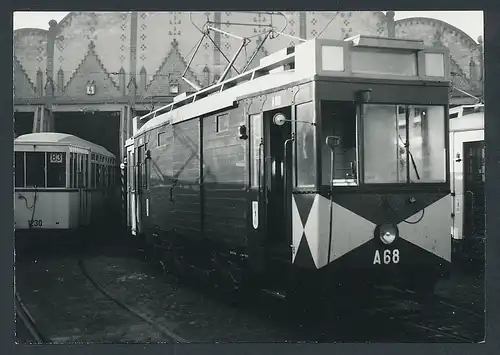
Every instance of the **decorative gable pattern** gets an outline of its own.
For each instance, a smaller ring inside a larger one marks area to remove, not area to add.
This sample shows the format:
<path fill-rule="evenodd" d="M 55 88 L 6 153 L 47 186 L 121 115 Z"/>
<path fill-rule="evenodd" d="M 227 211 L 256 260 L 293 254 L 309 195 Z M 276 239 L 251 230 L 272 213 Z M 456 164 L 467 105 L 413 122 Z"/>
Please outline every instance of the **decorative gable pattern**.
<path fill-rule="evenodd" d="M 89 45 L 88 50 L 83 59 L 70 78 L 64 88 L 66 94 L 73 97 L 78 96 L 91 95 L 99 97 L 118 97 L 122 96 L 118 85 L 106 70 L 96 52 L 92 40 Z M 93 83 L 95 86 L 95 93 L 91 90 L 87 94 L 87 86 Z"/>
<path fill-rule="evenodd" d="M 37 71 L 40 69 L 44 73 L 47 68 L 47 30 L 28 28 L 14 30 L 13 37 L 13 48 L 14 54 L 18 61 L 22 66 L 25 72 L 29 77 L 31 81 L 36 82 Z"/>
<path fill-rule="evenodd" d="M 182 74 L 188 65 L 180 52 L 179 52 L 177 40 L 173 40 L 171 44 L 171 49 L 149 83 L 146 88 L 146 96 L 166 96 L 170 95 L 175 96 L 179 93 L 193 91 L 195 90 L 190 86 L 181 78 Z M 190 81 L 202 87 L 202 84 L 190 69 L 186 74 L 186 78 Z M 179 89 L 177 93 L 170 93 L 170 84 L 177 84 Z"/>
<path fill-rule="evenodd" d="M 30 79 L 22 65 L 14 55 L 14 96 L 17 98 L 34 98 L 38 96 L 36 90 L 34 83 Z"/>

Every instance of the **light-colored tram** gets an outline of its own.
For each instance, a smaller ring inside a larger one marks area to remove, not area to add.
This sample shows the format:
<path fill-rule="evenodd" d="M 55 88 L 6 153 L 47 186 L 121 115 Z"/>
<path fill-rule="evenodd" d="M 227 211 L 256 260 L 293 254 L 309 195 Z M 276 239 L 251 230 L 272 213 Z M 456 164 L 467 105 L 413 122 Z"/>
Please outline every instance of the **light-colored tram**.
<path fill-rule="evenodd" d="M 247 281 L 278 294 L 294 295 L 297 290 L 312 294 L 319 289 L 364 282 L 396 283 L 405 282 L 418 291 L 431 292 L 437 279 L 448 276 L 451 259 L 449 149 L 448 130 L 449 68 L 447 48 L 426 48 L 422 41 L 362 36 L 356 36 L 343 41 L 315 39 L 282 50 L 262 59 L 258 67 L 189 95 L 179 95 L 173 103 L 134 120 L 134 136 L 127 141 L 129 196 L 129 225 L 137 235 L 143 236 L 157 258 L 170 268 L 189 273 L 204 269 L 199 275 L 220 277 L 238 288 Z"/>
<path fill-rule="evenodd" d="M 485 153 L 484 130 L 484 103 L 475 105 L 467 105 L 455 107 L 450 110 L 450 121 L 449 125 L 450 133 L 451 186 L 453 199 L 451 233 L 455 248 L 469 257 L 482 259 L 484 255 L 485 229 L 485 195 L 484 191 L 485 177 Z"/>
<path fill-rule="evenodd" d="M 46 132 L 26 134 L 18 137 L 14 141 L 15 163 L 15 193 L 14 197 L 15 211 L 15 231 L 44 230 L 74 231 L 82 227 L 89 227 L 102 221 L 117 205 L 116 201 L 117 195 L 117 176 L 116 157 L 104 148 L 98 145 L 69 134 Z"/>

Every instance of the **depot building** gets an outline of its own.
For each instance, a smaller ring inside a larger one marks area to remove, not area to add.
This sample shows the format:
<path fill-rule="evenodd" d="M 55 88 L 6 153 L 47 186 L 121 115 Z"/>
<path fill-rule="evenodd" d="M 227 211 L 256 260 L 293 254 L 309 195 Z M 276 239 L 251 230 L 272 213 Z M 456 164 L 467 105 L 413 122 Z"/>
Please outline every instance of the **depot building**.
<path fill-rule="evenodd" d="M 15 135 L 36 132 L 52 131 L 73 134 L 103 146 L 119 157 L 124 157 L 124 142 L 132 134 L 132 118 L 171 102 L 178 94 L 195 90 L 180 78 L 184 72 L 187 79 L 197 87 L 206 87 L 217 81 L 242 43 L 238 37 L 246 37 L 251 40 L 241 51 L 229 76 L 238 74 L 246 66 L 250 69 L 256 66 L 261 58 L 287 46 L 299 43 L 300 39 L 322 38 L 343 39 L 358 34 L 423 40 L 426 45 L 445 46 L 450 50 L 452 83 L 455 88 L 450 91 L 451 105 L 474 103 L 482 95 L 483 67 L 483 46 L 481 38 L 476 41 L 459 29 L 439 20 L 428 18 L 410 18 L 394 21 L 394 12 L 365 11 L 361 12 L 286 12 L 282 13 L 228 12 L 71 12 L 58 23 L 54 20 L 50 21 L 47 29 L 25 28 L 14 31 L 14 103 Z M 197 46 L 207 22 L 224 32 L 212 32 Z M 272 27 L 283 33 L 269 38 L 262 44 L 267 31 Z"/>

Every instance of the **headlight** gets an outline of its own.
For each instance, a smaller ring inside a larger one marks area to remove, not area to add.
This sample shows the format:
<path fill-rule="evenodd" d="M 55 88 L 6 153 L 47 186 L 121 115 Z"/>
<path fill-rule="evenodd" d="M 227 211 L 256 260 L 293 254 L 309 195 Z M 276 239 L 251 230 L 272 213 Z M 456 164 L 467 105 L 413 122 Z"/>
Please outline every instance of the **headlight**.
<path fill-rule="evenodd" d="M 393 243 L 397 236 L 397 230 L 395 226 L 391 225 L 383 225 L 379 227 L 379 235 L 380 239 L 383 243 L 387 245 Z"/>

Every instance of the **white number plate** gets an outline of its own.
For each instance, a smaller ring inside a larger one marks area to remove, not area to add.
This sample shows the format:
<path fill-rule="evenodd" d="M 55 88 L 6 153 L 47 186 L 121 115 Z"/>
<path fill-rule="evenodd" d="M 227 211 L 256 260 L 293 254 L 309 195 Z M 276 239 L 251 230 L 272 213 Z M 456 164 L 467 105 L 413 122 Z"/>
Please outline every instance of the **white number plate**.
<path fill-rule="evenodd" d="M 386 249 L 382 251 L 376 249 L 373 260 L 373 265 L 380 264 L 398 264 L 400 260 L 400 253 L 398 249 Z"/>
<path fill-rule="evenodd" d="M 50 153 L 50 162 L 53 163 L 62 163 L 63 159 L 62 153 Z"/>
<path fill-rule="evenodd" d="M 30 227 L 42 227 L 43 223 L 42 220 L 28 220 L 28 223 Z"/>

